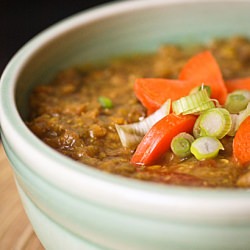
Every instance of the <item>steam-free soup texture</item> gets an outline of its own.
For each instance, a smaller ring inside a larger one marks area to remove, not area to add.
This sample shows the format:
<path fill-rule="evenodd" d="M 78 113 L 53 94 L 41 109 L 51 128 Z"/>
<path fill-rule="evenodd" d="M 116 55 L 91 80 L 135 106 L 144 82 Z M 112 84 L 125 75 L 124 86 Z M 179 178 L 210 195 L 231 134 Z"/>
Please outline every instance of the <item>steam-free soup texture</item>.
<path fill-rule="evenodd" d="M 183 158 L 176 157 L 171 151 L 166 152 L 164 156 L 155 165 L 136 167 L 129 162 L 135 149 L 123 148 L 114 124 L 127 124 L 136 122 L 146 117 L 147 112 L 136 97 L 133 91 L 134 82 L 138 78 L 177 78 L 180 70 L 190 57 L 203 50 L 210 50 L 216 59 L 222 71 L 224 79 L 250 76 L 250 42 L 246 38 L 238 37 L 227 39 L 216 39 L 206 44 L 200 44 L 193 46 L 178 46 L 170 44 L 164 45 L 154 54 L 128 56 L 113 60 L 105 65 L 74 67 L 59 72 L 51 82 L 37 86 L 32 93 L 30 101 L 30 118 L 27 122 L 28 127 L 44 142 L 61 153 L 70 157 L 75 160 L 107 172 L 141 180 L 177 185 L 208 187 L 250 187 L 250 167 L 241 167 L 232 157 L 232 137 L 226 136 L 222 141 L 224 148 L 215 159 L 199 161 L 193 157 Z M 102 96 L 112 101 L 112 107 L 104 108 L 98 99 Z"/>

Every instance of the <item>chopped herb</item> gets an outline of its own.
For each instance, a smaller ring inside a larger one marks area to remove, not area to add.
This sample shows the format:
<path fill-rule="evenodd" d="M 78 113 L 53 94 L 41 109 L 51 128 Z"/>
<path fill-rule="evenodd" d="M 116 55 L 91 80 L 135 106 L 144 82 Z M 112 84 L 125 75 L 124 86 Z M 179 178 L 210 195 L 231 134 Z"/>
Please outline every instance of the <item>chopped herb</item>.
<path fill-rule="evenodd" d="M 113 107 L 113 104 L 111 99 L 103 96 L 100 96 L 98 99 L 99 102 L 103 108 L 105 108 L 109 109 Z"/>
<path fill-rule="evenodd" d="M 207 137 L 200 137 L 194 141 L 191 145 L 191 153 L 199 160 L 203 160 L 207 159 L 214 158 L 218 155 L 219 150 L 224 150 L 224 148 L 220 141 L 216 138 L 215 137 L 211 137 L 205 136 Z"/>

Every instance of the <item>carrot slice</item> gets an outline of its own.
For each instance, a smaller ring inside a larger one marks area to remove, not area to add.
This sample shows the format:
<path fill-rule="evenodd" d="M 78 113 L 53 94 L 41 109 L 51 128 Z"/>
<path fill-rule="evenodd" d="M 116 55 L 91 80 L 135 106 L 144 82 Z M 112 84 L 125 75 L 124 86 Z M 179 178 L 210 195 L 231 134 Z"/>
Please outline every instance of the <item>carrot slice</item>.
<path fill-rule="evenodd" d="M 240 78 L 228 80 L 225 81 L 226 87 L 229 93 L 234 91 L 237 90 L 241 90 L 239 89 L 245 90 L 249 90 L 250 92 L 250 77 L 245 77 L 247 78 Z"/>
<path fill-rule="evenodd" d="M 176 100 L 183 96 L 187 95 L 189 92 L 189 88 L 185 87 L 187 86 L 187 82 L 185 81 L 176 80 L 172 79 L 150 78 L 142 78 L 136 80 L 134 86 L 134 91 L 136 96 L 141 102 L 149 111 L 149 113 L 151 113 L 158 109 L 167 99 Z"/>
<path fill-rule="evenodd" d="M 149 111 L 151 113 L 158 109 L 166 100 L 170 98 L 173 101 L 178 99 L 189 94 L 192 89 L 202 84 L 209 85 L 212 91 L 212 96 L 210 97 L 217 99 L 221 104 L 225 103 L 227 95 L 227 90 L 219 67 L 215 59 L 209 51 L 205 51 L 196 55 L 189 60 L 183 68 L 179 76 L 179 80 L 175 79 L 148 78 L 144 79 L 137 79 L 134 85 L 134 91 L 136 96 L 141 102 Z"/>
<path fill-rule="evenodd" d="M 194 87 L 199 86 L 202 84 L 207 85 L 211 87 L 211 97 L 217 99 L 221 104 L 225 103 L 227 95 L 227 90 L 219 66 L 216 61 L 212 54 L 208 51 L 204 51 L 196 55 L 189 60 L 180 72 L 179 77 L 180 80 L 186 80 L 191 81 Z"/>
<path fill-rule="evenodd" d="M 148 132 L 143 138 L 141 142 L 138 146 L 133 156 L 132 155 L 131 163 L 135 165 L 147 165 L 154 164 L 166 151 L 170 149 L 170 145 L 173 137 L 182 132 L 191 132 L 193 128 L 194 124 L 196 120 L 196 116 L 190 115 L 175 115 L 173 112 L 156 123 Z"/>
<path fill-rule="evenodd" d="M 237 131 L 233 141 L 233 153 L 234 157 L 239 163 L 244 164 L 248 162 L 250 162 L 250 116 L 249 116 L 242 122 L 238 130 Z"/>

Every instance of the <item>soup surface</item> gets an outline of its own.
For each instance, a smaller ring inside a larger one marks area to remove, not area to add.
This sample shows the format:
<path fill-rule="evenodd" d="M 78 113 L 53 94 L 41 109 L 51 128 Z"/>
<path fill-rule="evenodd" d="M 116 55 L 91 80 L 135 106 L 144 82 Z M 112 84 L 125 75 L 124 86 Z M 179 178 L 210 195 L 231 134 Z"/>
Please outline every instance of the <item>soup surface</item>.
<path fill-rule="evenodd" d="M 154 54 L 129 56 L 113 60 L 105 65 L 76 67 L 64 70 L 57 75 L 50 83 L 40 85 L 35 88 L 30 100 L 30 118 L 27 122 L 28 127 L 42 140 L 51 147 L 75 160 L 89 165 L 107 172 L 141 180 L 177 185 L 208 187 L 250 187 L 250 167 L 243 167 L 236 163 L 232 156 L 232 137 L 224 137 L 222 143 L 225 149 L 214 159 L 199 161 L 192 157 L 184 158 L 178 158 L 170 151 L 166 152 L 163 158 L 154 165 L 148 166 L 135 167 L 130 162 L 134 150 L 122 146 L 120 139 L 115 128 L 115 124 L 127 124 L 136 122 L 146 117 L 147 112 L 136 97 L 133 91 L 133 86 L 136 79 L 145 77 L 176 78 L 183 66 L 192 55 L 204 50 L 210 50 L 216 59 L 222 71 L 223 77 L 227 79 L 238 77 L 250 76 L 250 42 L 246 38 L 238 37 L 233 37 L 229 39 L 220 39 L 214 40 L 207 44 L 197 45 L 190 47 L 184 47 L 168 44 L 163 46 Z M 112 99 L 112 108 L 104 108 L 99 101 L 100 95 Z"/>

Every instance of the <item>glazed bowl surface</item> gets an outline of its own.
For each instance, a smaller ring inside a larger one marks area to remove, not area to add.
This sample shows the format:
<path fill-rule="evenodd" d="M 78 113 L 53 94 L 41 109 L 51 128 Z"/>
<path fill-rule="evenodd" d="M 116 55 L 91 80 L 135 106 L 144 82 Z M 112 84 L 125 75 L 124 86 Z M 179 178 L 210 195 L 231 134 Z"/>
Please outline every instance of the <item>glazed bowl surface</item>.
<path fill-rule="evenodd" d="M 33 87 L 50 79 L 61 69 L 82 63 L 95 63 L 119 56 L 135 53 L 145 53 L 155 51 L 161 44 L 169 42 L 179 44 L 205 42 L 214 37 L 225 37 L 239 34 L 250 37 L 250 29 L 249 0 L 220 0 L 216 1 L 174 0 L 155 0 L 151 1 L 127 1 L 110 4 L 77 14 L 49 28 L 31 40 L 15 55 L 6 68 L 1 78 L 0 103 L 1 136 L 8 157 L 12 165 L 17 186 L 26 212 L 39 238 L 46 249 L 104 249 L 125 250 L 129 249 L 200 250 L 216 249 L 247 250 L 250 245 L 250 190 L 236 189 L 205 189 L 169 186 L 133 180 L 105 173 L 74 161 L 54 151 L 32 134 L 24 123 L 28 113 L 28 97 Z"/>

